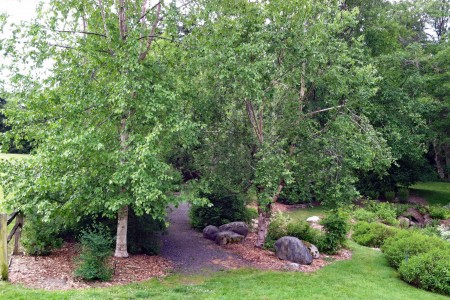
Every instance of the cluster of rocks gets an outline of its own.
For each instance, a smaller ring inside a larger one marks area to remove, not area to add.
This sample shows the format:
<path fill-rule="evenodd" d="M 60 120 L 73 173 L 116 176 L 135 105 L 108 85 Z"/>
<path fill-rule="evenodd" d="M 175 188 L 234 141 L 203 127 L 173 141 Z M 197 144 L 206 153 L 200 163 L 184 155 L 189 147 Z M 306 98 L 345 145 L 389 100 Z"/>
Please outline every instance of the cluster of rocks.
<path fill-rule="evenodd" d="M 287 260 L 297 264 L 309 265 L 316 259 L 320 257 L 320 254 L 316 246 L 306 241 L 299 240 L 298 238 L 290 236 L 285 236 L 275 241 L 275 253 L 277 257 L 283 260 Z M 218 227 L 211 225 L 206 226 L 203 230 L 203 234 L 204 238 L 214 241 L 219 245 L 224 245 L 242 242 L 248 234 L 249 230 L 248 225 L 244 222 L 232 222 Z M 320 218 L 315 216 L 307 219 L 311 226 L 319 224 Z"/>
<path fill-rule="evenodd" d="M 234 222 L 226 224 L 218 227 L 211 225 L 206 226 L 203 231 L 203 237 L 215 241 L 219 245 L 223 245 L 242 242 L 248 234 L 249 230 L 248 225 L 244 222 Z"/>
<path fill-rule="evenodd" d="M 412 226 L 419 227 L 423 227 L 427 225 L 432 223 L 432 219 L 429 214 L 423 214 L 416 208 L 409 207 L 406 212 L 401 215 L 403 216 L 398 217 L 398 221 L 399 221 L 401 227 L 406 228 Z"/>

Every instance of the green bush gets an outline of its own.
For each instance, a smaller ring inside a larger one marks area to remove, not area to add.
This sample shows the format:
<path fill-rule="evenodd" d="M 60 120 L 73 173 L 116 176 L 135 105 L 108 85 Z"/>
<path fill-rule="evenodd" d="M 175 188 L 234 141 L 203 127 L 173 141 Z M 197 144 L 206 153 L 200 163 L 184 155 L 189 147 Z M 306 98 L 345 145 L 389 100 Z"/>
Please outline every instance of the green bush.
<path fill-rule="evenodd" d="M 450 218 L 450 210 L 445 208 L 441 206 L 429 206 L 428 208 L 428 212 L 431 218 L 433 219 L 440 220 L 444 220 Z"/>
<path fill-rule="evenodd" d="M 396 218 L 397 218 L 397 210 L 395 205 L 390 203 L 385 202 L 373 201 L 368 202 L 368 203 L 366 207 L 367 210 L 372 212 L 375 213 L 379 221 L 388 225 L 397 225 L 398 222 Z"/>
<path fill-rule="evenodd" d="M 291 221 L 291 219 L 287 216 L 281 213 L 282 212 L 278 212 L 274 214 L 273 214 L 268 228 L 268 232 L 266 238 L 264 246 L 264 248 L 272 250 L 274 250 L 274 245 L 276 241 L 277 240 L 282 237 L 288 235 L 288 225 Z"/>
<path fill-rule="evenodd" d="M 356 209 L 353 213 L 353 217 L 358 221 L 361 221 L 370 223 L 375 222 L 378 220 L 376 213 L 367 210 L 362 208 L 358 208 L 360 209 Z"/>
<path fill-rule="evenodd" d="M 397 233 L 398 229 L 384 225 L 385 224 L 375 223 L 359 222 L 353 226 L 354 231 L 352 237 L 355 242 L 361 245 L 371 247 L 381 247 L 384 243 L 387 238 L 393 236 Z"/>
<path fill-rule="evenodd" d="M 393 202 L 391 201 L 395 200 L 395 192 L 393 191 L 386 191 L 384 194 L 384 196 L 386 200 L 386 201 Z"/>
<path fill-rule="evenodd" d="M 231 191 L 223 190 L 220 189 L 213 192 L 201 195 L 201 197 L 208 198 L 212 205 L 212 207 L 192 205 L 190 212 L 190 218 L 191 226 L 196 229 L 201 230 L 208 225 L 218 226 L 235 221 L 240 221 L 249 222 L 251 216 L 245 204 L 245 198 Z"/>
<path fill-rule="evenodd" d="M 403 280 L 420 288 L 448 295 L 450 295 L 450 250 L 435 249 L 424 253 L 420 254 L 402 262 L 400 265 L 399 270 L 400 275 Z"/>
<path fill-rule="evenodd" d="M 397 193 L 400 203 L 407 203 L 409 198 L 410 193 L 408 188 L 400 188 Z"/>
<path fill-rule="evenodd" d="M 345 245 L 346 240 L 346 236 L 348 229 L 347 216 L 343 213 L 339 211 L 335 211 L 322 220 L 321 224 L 324 226 L 325 234 L 320 240 L 317 245 L 320 251 L 326 253 L 332 254 L 337 252 L 341 248 Z"/>
<path fill-rule="evenodd" d="M 416 255 L 427 252 L 434 249 L 446 249 L 450 252 L 450 244 L 437 237 L 427 236 L 416 231 L 404 230 L 400 230 L 397 234 L 385 240 L 385 242 L 382 246 L 382 250 L 385 254 L 388 261 L 393 267 L 398 268 L 403 260 L 407 260 Z"/>
<path fill-rule="evenodd" d="M 111 279 L 112 275 L 112 269 L 107 266 L 107 258 L 112 254 L 111 247 L 114 240 L 111 236 L 108 229 L 104 226 L 97 225 L 92 229 L 81 232 L 80 241 L 82 246 L 82 250 L 78 258 L 78 267 L 74 270 L 74 275 L 88 281 L 96 280 L 107 281 Z"/>
<path fill-rule="evenodd" d="M 321 233 L 319 230 L 311 228 L 311 226 L 305 221 L 297 220 L 299 221 L 293 221 L 287 224 L 287 235 L 295 237 L 301 240 L 303 240 L 315 245 L 319 244 L 322 238 L 323 238 Z"/>
<path fill-rule="evenodd" d="M 50 254 L 52 250 L 62 246 L 63 240 L 59 236 L 61 226 L 59 221 L 55 219 L 44 223 L 42 216 L 35 214 L 33 215 L 28 215 L 24 223 L 23 234 L 21 239 L 21 243 L 26 253 L 29 255 L 41 256 Z"/>

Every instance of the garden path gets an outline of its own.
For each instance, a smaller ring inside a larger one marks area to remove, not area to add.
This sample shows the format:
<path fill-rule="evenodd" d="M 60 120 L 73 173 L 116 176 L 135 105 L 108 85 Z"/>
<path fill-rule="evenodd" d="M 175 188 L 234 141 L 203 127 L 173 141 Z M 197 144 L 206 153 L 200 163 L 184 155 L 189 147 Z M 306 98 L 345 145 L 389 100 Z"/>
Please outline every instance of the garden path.
<path fill-rule="evenodd" d="M 191 274 L 200 274 L 228 269 L 232 269 L 251 266 L 251 261 L 246 260 L 227 250 L 204 238 L 201 233 L 194 230 L 190 227 L 188 214 L 189 210 L 189 204 L 185 203 L 181 203 L 177 208 L 171 207 L 168 217 L 170 225 L 166 234 L 162 236 L 163 245 L 161 251 L 160 256 L 171 260 L 175 265 L 175 272 Z"/>

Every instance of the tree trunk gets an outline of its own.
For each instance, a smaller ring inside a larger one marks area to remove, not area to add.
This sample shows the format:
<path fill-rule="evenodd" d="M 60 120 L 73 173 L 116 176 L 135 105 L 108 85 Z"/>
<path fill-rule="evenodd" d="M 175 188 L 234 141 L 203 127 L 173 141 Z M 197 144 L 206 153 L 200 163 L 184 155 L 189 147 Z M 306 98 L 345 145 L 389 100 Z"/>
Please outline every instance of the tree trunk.
<path fill-rule="evenodd" d="M 118 214 L 118 220 L 117 229 L 116 242 L 115 257 L 128 257 L 127 246 L 127 236 L 128 214 L 128 204 L 119 209 Z M 126 126 L 129 115 L 124 115 L 121 121 L 120 140 L 121 148 L 122 152 L 126 152 L 128 148 L 127 144 L 129 137 Z M 125 193 L 127 188 L 123 187 L 121 193 Z M 121 164 L 125 163 L 124 159 L 122 159 Z"/>
<path fill-rule="evenodd" d="M 118 215 L 117 233 L 116 240 L 116 247 L 114 256 L 117 257 L 128 257 L 129 255 L 127 251 L 127 236 L 128 214 L 128 205 L 126 205 L 119 210 Z"/>
<path fill-rule="evenodd" d="M 436 166 L 437 171 L 440 179 L 445 179 L 445 174 L 444 169 L 442 164 L 441 149 L 436 140 L 433 141 L 433 145 L 434 153 L 435 153 L 434 158 Z"/>
<path fill-rule="evenodd" d="M 443 147 L 444 154 L 445 158 L 446 166 L 446 170 L 447 180 L 450 181 L 450 147 L 449 143 L 445 143 Z"/>
<path fill-rule="evenodd" d="M 272 206 L 271 204 L 268 204 L 266 208 L 266 209 L 259 207 L 258 208 L 258 223 L 257 236 L 257 240 L 255 244 L 256 247 L 261 248 L 264 246 L 265 241 L 268 231 L 268 227 L 270 223 L 271 212 Z"/>

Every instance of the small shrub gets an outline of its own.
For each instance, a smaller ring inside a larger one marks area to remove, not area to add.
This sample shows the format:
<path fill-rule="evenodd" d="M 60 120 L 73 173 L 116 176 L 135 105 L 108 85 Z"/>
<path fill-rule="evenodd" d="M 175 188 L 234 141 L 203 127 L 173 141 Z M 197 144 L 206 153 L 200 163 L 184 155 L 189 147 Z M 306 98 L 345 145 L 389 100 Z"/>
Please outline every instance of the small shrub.
<path fill-rule="evenodd" d="M 356 219 L 360 221 L 365 221 L 370 223 L 378 221 L 384 223 L 388 225 L 397 225 L 398 223 L 397 218 L 396 220 L 397 214 L 397 210 L 394 204 L 381 202 L 377 201 L 367 201 L 366 204 L 365 209 L 357 209 L 353 214 Z"/>
<path fill-rule="evenodd" d="M 428 208 L 428 212 L 431 218 L 433 219 L 440 220 L 444 220 L 450 218 L 450 210 L 440 206 L 429 206 Z"/>
<path fill-rule="evenodd" d="M 400 275 L 403 280 L 420 288 L 448 295 L 450 295 L 450 250 L 435 249 L 428 252 L 420 254 L 402 262 L 399 268 Z"/>
<path fill-rule="evenodd" d="M 111 236 L 107 228 L 103 226 L 96 226 L 90 230 L 83 231 L 80 237 L 80 241 L 82 246 L 82 250 L 78 258 L 78 266 L 74 272 L 75 277 L 80 277 L 86 280 L 91 281 L 95 280 L 106 281 L 110 280 L 112 276 L 112 269 L 107 266 L 107 259 L 111 254 L 111 247 L 114 240 Z"/>
<path fill-rule="evenodd" d="M 63 240 L 59 237 L 60 227 L 61 227 L 59 223 L 56 219 L 46 222 L 42 221 L 43 217 L 38 215 L 28 215 L 24 223 L 23 234 L 21 241 L 21 243 L 25 251 L 29 255 L 40 256 L 49 255 L 53 249 L 58 248 L 62 246 Z"/>
<path fill-rule="evenodd" d="M 276 212 L 272 217 L 268 228 L 268 232 L 266 238 L 264 246 L 264 248 L 273 250 L 275 242 L 280 238 L 288 235 L 288 225 L 291 221 L 291 219 L 287 216 L 281 213 L 282 212 Z"/>
<path fill-rule="evenodd" d="M 385 224 L 376 223 L 358 222 L 354 227 L 354 231 L 352 235 L 353 240 L 357 243 L 364 246 L 373 247 L 381 247 L 384 243 L 387 238 L 393 236 L 397 233 L 398 229 L 384 225 Z"/>
<path fill-rule="evenodd" d="M 388 261 L 393 267 L 398 268 L 403 260 L 407 260 L 416 255 L 427 252 L 433 249 L 446 249 L 450 252 L 450 244 L 439 238 L 427 236 L 416 231 L 400 230 L 397 234 L 387 239 L 382 247 L 382 250 L 385 254 Z"/>
<path fill-rule="evenodd" d="M 384 196 L 386 200 L 387 201 L 391 202 L 395 200 L 395 192 L 393 191 L 386 191 L 384 194 Z"/>
<path fill-rule="evenodd" d="M 400 188 L 397 193 L 400 203 L 406 203 L 408 202 L 410 193 L 408 188 Z"/>
<path fill-rule="evenodd" d="M 358 221 L 368 222 L 369 223 L 376 222 L 378 218 L 376 214 L 375 213 L 362 208 L 359 208 L 353 212 L 353 217 Z"/>
<path fill-rule="evenodd" d="M 318 243 L 318 247 L 320 251 L 331 254 L 335 253 L 344 246 L 346 239 L 346 235 L 348 231 L 347 216 L 341 212 L 337 211 L 330 214 L 322 220 L 321 224 L 324 226 L 325 234 L 322 239 Z"/>
<path fill-rule="evenodd" d="M 301 240 L 303 240 L 315 245 L 317 245 L 320 241 L 322 237 L 320 231 L 316 229 L 311 228 L 309 224 L 305 221 L 293 221 L 287 224 L 287 235 L 295 237 Z"/>
<path fill-rule="evenodd" d="M 250 221 L 249 216 L 245 202 L 245 198 L 231 191 L 223 190 L 219 190 L 206 194 L 202 194 L 201 197 L 208 198 L 212 205 L 212 207 L 192 205 L 190 212 L 190 216 L 191 226 L 196 229 L 201 230 L 208 225 L 218 226 L 235 221 L 241 221 L 248 222 Z"/>

